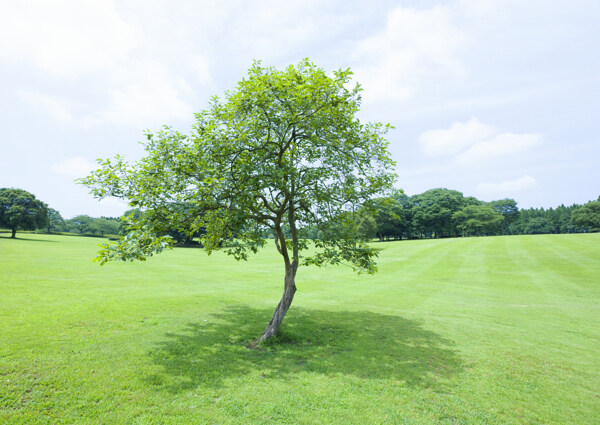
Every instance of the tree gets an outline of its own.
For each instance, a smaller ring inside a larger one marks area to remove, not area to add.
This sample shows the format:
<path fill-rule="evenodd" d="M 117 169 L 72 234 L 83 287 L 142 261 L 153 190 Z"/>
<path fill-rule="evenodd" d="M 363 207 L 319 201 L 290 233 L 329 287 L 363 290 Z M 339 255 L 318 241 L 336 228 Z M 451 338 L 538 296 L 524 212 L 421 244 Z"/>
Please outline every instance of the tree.
<path fill-rule="evenodd" d="M 499 213 L 503 215 L 503 220 L 501 223 L 501 227 L 502 235 L 504 235 L 506 230 L 513 223 L 518 219 L 519 215 L 519 210 L 517 206 L 517 202 L 515 200 L 508 198 L 504 199 L 490 202 L 489 204 Z"/>
<path fill-rule="evenodd" d="M 94 219 L 88 215 L 79 215 L 65 221 L 65 223 L 69 231 L 75 231 L 73 230 L 79 231 L 81 235 L 85 232 L 92 232 L 92 228 L 91 225 Z"/>
<path fill-rule="evenodd" d="M 275 335 L 296 293 L 295 277 L 299 266 L 348 263 L 358 271 L 376 272 L 376 251 L 368 246 L 358 230 L 361 221 L 356 213 L 366 200 L 391 188 L 396 177 L 389 170 L 393 165 L 384 136 L 391 126 L 378 123 L 363 124 L 356 118 L 361 102 L 361 86 L 349 89 L 352 74 L 349 69 L 335 71 L 330 75 L 306 60 L 281 71 L 254 63 L 247 76 L 222 100 L 214 96 L 208 109 L 196 115 L 196 123 L 192 134 L 187 136 L 167 127 L 157 134 L 147 134 L 146 157 L 135 164 L 129 164 L 120 156 L 100 162 L 102 167 L 83 180 L 96 197 L 115 196 L 142 210 L 140 219 L 129 218 L 129 232 L 116 243 L 107 243 L 99 254 L 98 261 L 143 259 L 172 246 L 173 239 L 165 235 L 167 229 L 176 229 L 192 235 L 204 228 L 200 240 L 207 253 L 221 248 L 241 261 L 266 243 L 265 232 L 273 233 L 276 248 L 283 260 L 285 272 L 283 295 L 259 342 Z M 299 228 L 315 225 L 321 232 L 305 256 L 300 255 L 310 247 L 308 241 L 299 237 Z M 174 206 L 183 204 L 194 206 L 184 214 Z"/>
<path fill-rule="evenodd" d="M 574 211 L 571 215 L 571 219 L 574 224 L 580 227 L 590 227 L 596 229 L 600 229 L 600 197 L 598 201 L 591 201 L 584 205 L 580 208 Z"/>
<path fill-rule="evenodd" d="M 8 188 L 2 188 L 0 191 L 0 226 L 8 228 L 12 231 L 11 238 L 16 238 L 16 231 L 20 229 L 23 230 L 34 230 L 45 227 L 48 221 L 48 212 L 47 205 L 41 201 L 36 199 L 34 195 L 22 189 Z"/>
<path fill-rule="evenodd" d="M 402 206 L 396 199 L 390 196 L 391 197 L 378 198 L 371 201 L 371 205 L 375 209 L 376 235 L 380 241 L 388 240 L 391 238 L 397 238 L 401 237 L 401 214 Z"/>
<path fill-rule="evenodd" d="M 60 213 L 56 210 L 51 208 L 48 208 L 48 214 L 47 233 L 49 233 L 53 230 L 57 230 L 62 228 L 63 225 L 64 227 L 65 222 L 63 218 Z"/>
<path fill-rule="evenodd" d="M 397 239 L 401 239 L 405 233 L 410 238 L 411 224 L 411 203 L 407 195 L 400 191 L 391 196 L 383 198 L 378 198 L 371 201 L 371 205 L 375 209 L 376 213 L 374 217 L 377 226 L 376 235 L 380 241 L 389 240 L 390 238 Z"/>
<path fill-rule="evenodd" d="M 483 204 L 481 205 L 469 205 L 457 212 L 453 213 L 453 220 L 455 221 L 457 228 L 464 236 L 479 235 L 487 235 L 496 233 L 504 219 L 504 217 L 491 206 Z"/>
<path fill-rule="evenodd" d="M 93 218 L 86 227 L 86 230 L 91 232 L 95 234 L 100 233 L 102 237 L 106 234 L 116 235 L 119 229 L 120 221 L 119 219 L 103 217 L 98 218 Z"/>
<path fill-rule="evenodd" d="M 456 236 L 456 229 L 452 217 L 453 214 L 461 209 L 464 204 L 463 194 L 458 191 L 441 188 L 435 188 L 427 191 L 419 195 L 414 196 L 413 219 L 415 226 L 425 232 L 435 232 L 435 238 Z"/>
<path fill-rule="evenodd" d="M 523 234 L 548 234 L 553 233 L 554 227 L 550 221 L 546 217 L 540 216 L 538 217 L 531 217 L 528 221 L 524 223 Z"/>

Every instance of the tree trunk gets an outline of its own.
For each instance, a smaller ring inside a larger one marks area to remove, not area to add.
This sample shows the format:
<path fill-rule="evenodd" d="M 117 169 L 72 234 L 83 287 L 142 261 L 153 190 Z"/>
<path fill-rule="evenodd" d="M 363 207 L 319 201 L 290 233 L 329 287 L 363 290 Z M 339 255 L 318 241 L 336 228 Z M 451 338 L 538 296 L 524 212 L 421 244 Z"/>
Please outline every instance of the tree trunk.
<path fill-rule="evenodd" d="M 291 304 L 296 291 L 295 278 L 298 266 L 298 262 L 294 261 L 287 267 L 286 267 L 284 291 L 281 299 L 271 319 L 262 335 L 257 342 L 260 342 L 270 338 L 276 334 L 285 315 Z"/>
<path fill-rule="evenodd" d="M 14 239 L 16 238 L 16 229 L 14 228 L 13 227 L 12 232 L 11 238 Z"/>

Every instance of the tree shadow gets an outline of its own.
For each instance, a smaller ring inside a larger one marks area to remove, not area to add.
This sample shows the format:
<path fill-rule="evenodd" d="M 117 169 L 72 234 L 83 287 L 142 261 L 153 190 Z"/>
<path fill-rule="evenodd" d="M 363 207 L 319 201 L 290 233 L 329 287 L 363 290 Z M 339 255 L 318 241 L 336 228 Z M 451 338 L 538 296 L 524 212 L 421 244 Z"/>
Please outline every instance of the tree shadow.
<path fill-rule="evenodd" d="M 167 333 L 166 338 L 149 355 L 153 362 L 162 367 L 162 371 L 146 378 L 148 383 L 156 388 L 176 393 L 200 386 L 214 388 L 222 387 L 224 380 L 259 372 L 266 378 L 288 379 L 301 372 L 329 375 L 343 374 L 365 379 L 394 379 L 409 386 L 432 387 L 463 369 L 462 362 L 454 349 L 451 341 L 423 328 L 416 322 L 399 317 L 368 312 L 335 312 L 319 310 L 297 309 L 290 310 L 280 329 L 278 336 L 254 349 L 249 346 L 262 332 L 273 311 L 242 306 L 235 306 L 198 323 L 191 323 L 179 333 Z"/>
<path fill-rule="evenodd" d="M 54 243 L 58 241 L 43 239 L 39 239 L 27 237 L 25 237 L 27 238 L 19 237 L 19 233 L 17 233 L 15 238 L 11 238 L 9 232 L 6 236 L 5 234 L 0 234 L 0 239 L 4 239 L 23 242 L 49 242 Z"/>

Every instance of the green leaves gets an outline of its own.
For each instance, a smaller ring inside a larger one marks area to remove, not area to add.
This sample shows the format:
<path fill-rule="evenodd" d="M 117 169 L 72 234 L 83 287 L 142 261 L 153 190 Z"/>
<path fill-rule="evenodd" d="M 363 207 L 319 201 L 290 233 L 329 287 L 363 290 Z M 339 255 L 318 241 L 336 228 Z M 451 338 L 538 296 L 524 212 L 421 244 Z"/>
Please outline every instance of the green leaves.
<path fill-rule="evenodd" d="M 348 90 L 353 73 L 348 69 L 329 74 L 306 59 L 283 70 L 266 68 L 256 61 L 235 88 L 221 98 L 213 97 L 208 109 L 195 115 L 196 123 L 190 135 L 184 135 L 167 127 L 156 133 L 147 132 L 146 157 L 135 164 L 128 164 L 120 157 L 100 162 L 101 168 L 82 180 L 96 197 L 115 196 L 126 200 L 144 212 L 132 225 L 132 236 L 103 251 L 102 259 L 142 259 L 167 247 L 170 242 L 162 238 L 168 228 L 194 235 L 200 233 L 199 240 L 208 252 L 222 248 L 239 260 L 243 260 L 265 243 L 265 234 L 275 234 L 279 250 L 287 264 L 300 259 L 300 252 L 309 248 L 298 236 L 298 229 L 310 226 L 319 228 L 322 239 L 317 242 L 318 253 L 302 259 L 305 264 L 335 264 L 346 261 L 358 270 L 373 272 L 376 253 L 364 244 L 364 232 L 356 231 L 365 219 L 353 215 L 366 200 L 390 189 L 396 177 L 390 170 L 394 166 L 384 136 L 392 127 L 379 123 L 362 124 L 356 116 L 361 103 L 359 84 Z"/>
<path fill-rule="evenodd" d="M 48 209 L 46 204 L 39 200 L 32 194 L 22 189 L 8 188 L 0 188 L 0 226 L 13 230 L 13 237 L 17 229 L 28 230 L 33 230 L 45 227 L 48 222 Z"/>
<path fill-rule="evenodd" d="M 572 222 L 578 226 L 584 227 L 588 226 L 594 229 L 600 229 L 600 200 L 598 201 L 591 201 L 584 205 L 580 208 L 576 210 L 572 213 Z"/>
<path fill-rule="evenodd" d="M 132 261 L 136 260 L 145 261 L 148 257 L 161 252 L 166 249 L 171 249 L 173 242 L 172 238 L 165 236 L 157 236 L 150 227 L 146 226 L 141 229 L 131 230 L 117 242 L 108 242 L 100 245 L 101 249 L 94 261 L 99 262 L 102 266 L 109 261 L 117 260 L 122 261 Z"/>

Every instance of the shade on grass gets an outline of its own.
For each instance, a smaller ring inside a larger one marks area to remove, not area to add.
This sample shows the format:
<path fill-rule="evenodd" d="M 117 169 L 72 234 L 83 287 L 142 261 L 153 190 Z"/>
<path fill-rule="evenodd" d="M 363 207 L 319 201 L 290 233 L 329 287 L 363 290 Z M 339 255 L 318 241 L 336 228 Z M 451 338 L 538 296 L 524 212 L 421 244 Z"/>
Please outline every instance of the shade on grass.
<path fill-rule="evenodd" d="M 359 277 L 344 267 L 299 269 L 297 296 L 277 339 L 254 350 L 247 345 L 261 333 L 281 294 L 281 265 L 273 246 L 244 264 L 219 254 L 208 257 L 197 249 L 177 249 L 143 263 L 118 263 L 100 267 L 90 261 L 98 244 L 95 239 L 25 234 L 15 241 L 0 236 L 0 423 L 356 423 L 515 423 L 596 423 L 600 413 L 600 234 L 423 240 L 375 244 L 380 249 L 379 274 Z"/>

